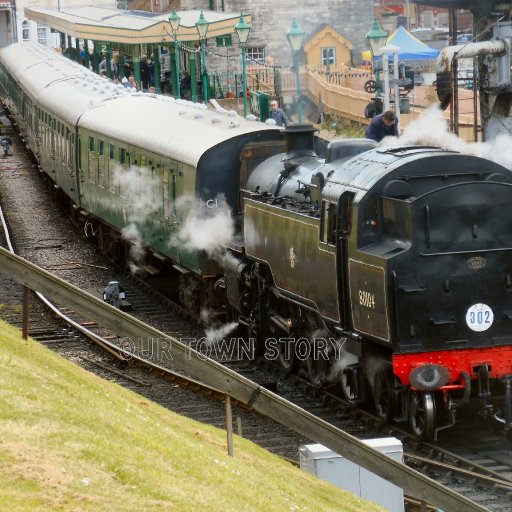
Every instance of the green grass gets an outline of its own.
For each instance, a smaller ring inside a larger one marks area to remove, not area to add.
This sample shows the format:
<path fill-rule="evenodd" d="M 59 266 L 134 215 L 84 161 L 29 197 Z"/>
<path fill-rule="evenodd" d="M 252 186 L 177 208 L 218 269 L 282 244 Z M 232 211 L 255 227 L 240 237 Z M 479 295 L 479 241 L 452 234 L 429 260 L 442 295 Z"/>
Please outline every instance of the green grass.
<path fill-rule="evenodd" d="M 0 321 L 0 510 L 19 511 L 186 511 L 357 511 L 372 512 L 382 509 L 318 480 L 243 439 L 235 436 L 235 458 L 227 457 L 224 432 L 174 414 L 136 394 L 101 379 L 77 367 L 31 340 L 22 341 L 20 331 Z"/>

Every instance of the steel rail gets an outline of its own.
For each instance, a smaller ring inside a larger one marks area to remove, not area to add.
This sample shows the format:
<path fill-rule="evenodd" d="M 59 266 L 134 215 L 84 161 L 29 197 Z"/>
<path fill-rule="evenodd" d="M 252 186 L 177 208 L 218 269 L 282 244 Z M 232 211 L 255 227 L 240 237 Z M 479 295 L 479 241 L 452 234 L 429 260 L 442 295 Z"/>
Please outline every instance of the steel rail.
<path fill-rule="evenodd" d="M 469 477 L 475 480 L 479 480 L 493 486 L 499 486 L 503 489 L 512 492 L 512 481 L 489 476 L 468 469 L 459 467 L 439 461 L 429 459 L 408 453 L 404 453 L 404 458 L 434 468 L 442 469 L 450 472 L 459 474 L 465 477 Z"/>
<path fill-rule="evenodd" d="M 316 441 L 403 489 L 406 494 L 441 508 L 446 512 L 465 510 L 467 512 L 487 512 L 487 510 L 469 499 L 412 469 L 367 446 L 364 442 L 291 403 L 259 385 L 199 353 L 162 332 L 111 306 L 81 289 L 68 283 L 5 249 L 0 247 L 0 272 L 31 290 L 37 290 L 59 304 L 64 304 L 72 309 L 121 335 L 129 337 L 136 348 L 146 354 L 157 355 L 162 363 L 170 363 L 213 387 L 275 420 L 300 434 Z"/>

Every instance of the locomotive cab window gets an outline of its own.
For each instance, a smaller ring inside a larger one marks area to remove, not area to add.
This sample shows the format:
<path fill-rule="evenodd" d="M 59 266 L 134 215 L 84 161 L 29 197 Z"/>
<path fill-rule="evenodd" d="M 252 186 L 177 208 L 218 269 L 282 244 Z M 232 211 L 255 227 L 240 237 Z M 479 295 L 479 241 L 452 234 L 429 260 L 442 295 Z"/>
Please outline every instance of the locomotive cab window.
<path fill-rule="evenodd" d="M 362 246 L 375 242 L 379 235 L 380 231 L 379 202 L 377 197 L 369 197 L 360 203 L 359 219 L 360 217 L 359 234 L 359 245 Z"/>
<path fill-rule="evenodd" d="M 383 198 L 382 203 L 382 213 L 383 233 L 387 236 L 396 239 L 412 239 L 412 232 L 410 204 L 400 200 L 392 198 Z"/>
<path fill-rule="evenodd" d="M 337 212 L 337 208 L 335 204 L 325 201 L 322 203 L 321 224 L 321 236 L 320 241 L 332 245 L 336 245 Z"/>

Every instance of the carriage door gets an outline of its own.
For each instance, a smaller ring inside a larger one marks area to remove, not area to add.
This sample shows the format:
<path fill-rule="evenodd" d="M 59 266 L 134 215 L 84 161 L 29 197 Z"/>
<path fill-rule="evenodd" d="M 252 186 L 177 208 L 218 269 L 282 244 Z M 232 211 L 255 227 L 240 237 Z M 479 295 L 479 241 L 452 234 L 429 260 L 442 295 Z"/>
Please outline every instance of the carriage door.
<path fill-rule="evenodd" d="M 56 140 L 57 134 L 55 133 L 57 128 L 57 121 L 54 117 L 50 117 L 50 154 L 51 160 L 50 164 L 52 173 L 56 173 Z"/>

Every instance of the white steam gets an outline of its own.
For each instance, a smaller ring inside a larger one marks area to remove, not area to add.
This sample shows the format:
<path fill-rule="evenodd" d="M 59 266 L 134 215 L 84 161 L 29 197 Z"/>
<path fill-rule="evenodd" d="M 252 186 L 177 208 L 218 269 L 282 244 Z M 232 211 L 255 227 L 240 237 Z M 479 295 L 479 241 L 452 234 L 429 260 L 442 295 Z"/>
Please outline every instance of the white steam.
<path fill-rule="evenodd" d="M 138 269 L 138 263 L 143 259 L 145 246 L 143 235 L 145 230 L 144 225 L 150 216 L 159 210 L 162 205 L 162 195 L 159 191 L 161 182 L 145 167 L 133 166 L 126 170 L 123 166 L 116 166 L 113 171 L 113 185 L 119 187 L 120 195 L 128 199 L 128 208 L 123 212 L 128 223 L 121 231 L 122 237 L 130 242 L 130 260 L 129 265 L 130 269 L 134 274 Z"/>
<path fill-rule="evenodd" d="M 467 142 L 448 130 L 448 120 L 443 117 L 443 112 L 436 106 L 432 106 L 424 112 L 421 116 L 410 123 L 405 129 L 399 140 L 399 144 L 433 146 L 486 158 L 502 165 L 512 170 L 512 154 L 509 149 L 512 145 L 512 136 L 508 134 L 501 134 L 492 140 L 484 143 L 480 142 Z M 383 147 L 396 146 L 398 140 L 394 137 L 386 137 L 379 145 Z"/>
<path fill-rule="evenodd" d="M 225 324 L 218 327 L 212 327 L 205 330 L 205 335 L 207 340 L 210 345 L 223 340 L 237 328 L 239 324 L 236 322 L 230 322 L 232 323 Z"/>
<path fill-rule="evenodd" d="M 187 215 L 176 237 L 172 238 L 169 243 L 170 246 L 179 246 L 189 250 L 202 250 L 212 257 L 218 256 L 223 252 L 225 244 L 230 241 L 234 233 L 234 224 L 230 210 L 224 198 L 219 196 L 216 200 L 207 203 L 188 197 L 179 202 L 178 205 L 184 207 L 189 210 Z"/>

